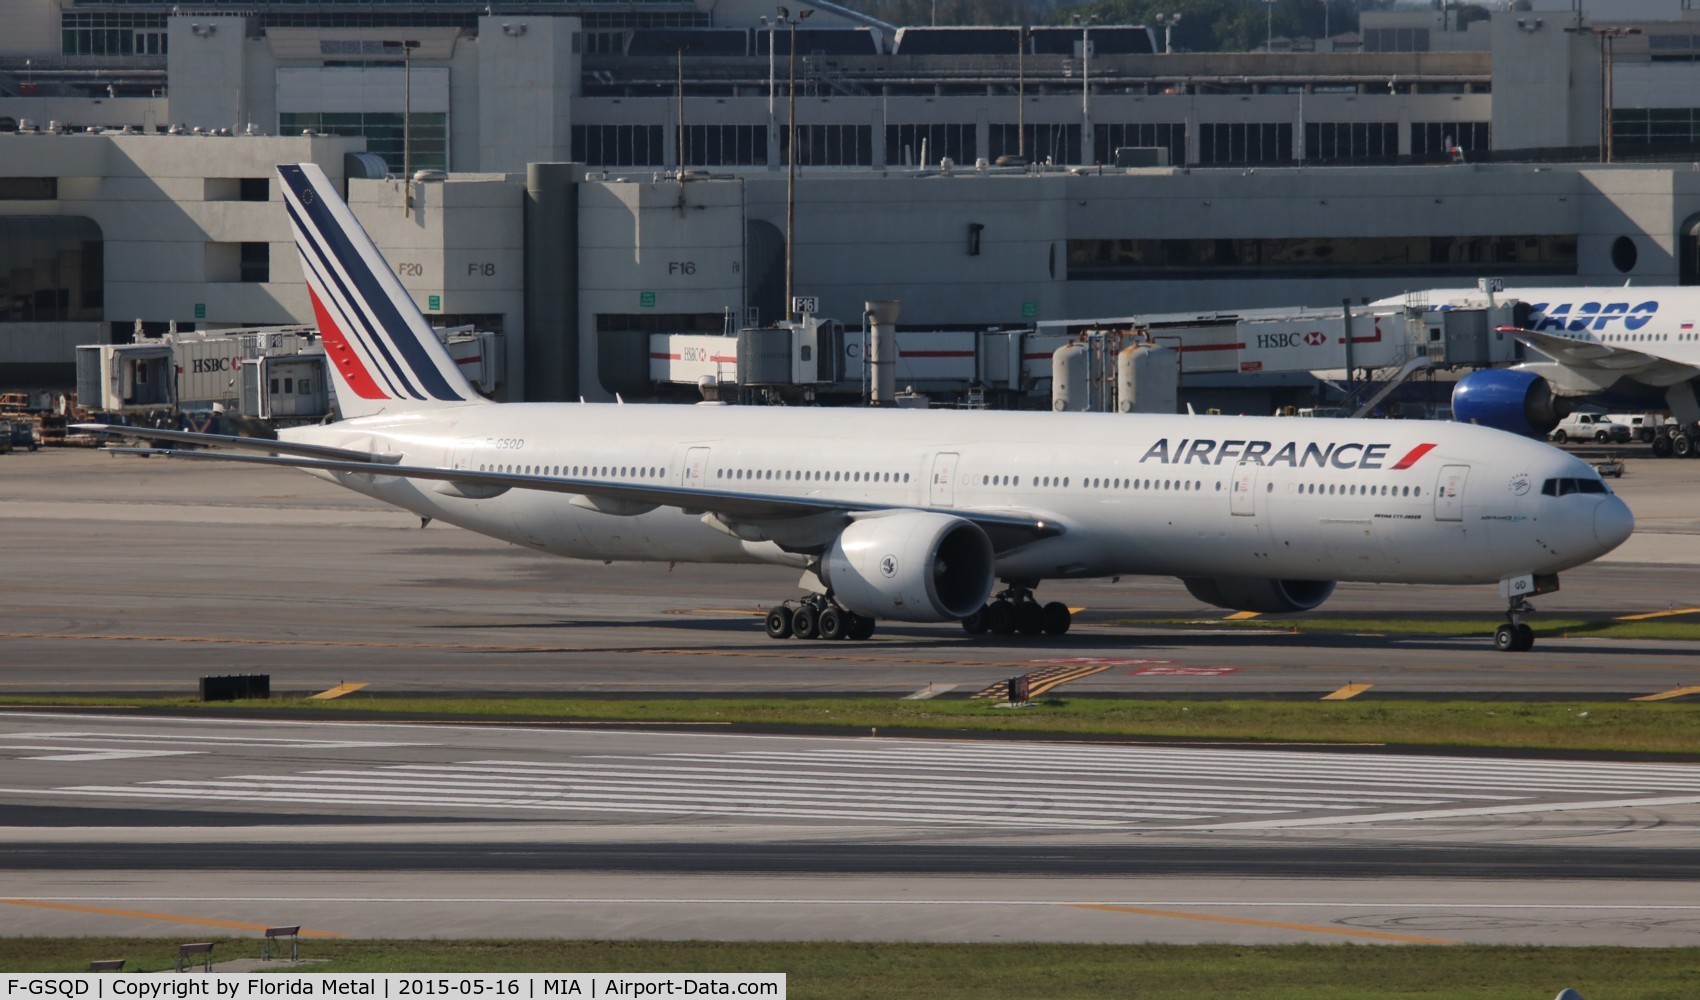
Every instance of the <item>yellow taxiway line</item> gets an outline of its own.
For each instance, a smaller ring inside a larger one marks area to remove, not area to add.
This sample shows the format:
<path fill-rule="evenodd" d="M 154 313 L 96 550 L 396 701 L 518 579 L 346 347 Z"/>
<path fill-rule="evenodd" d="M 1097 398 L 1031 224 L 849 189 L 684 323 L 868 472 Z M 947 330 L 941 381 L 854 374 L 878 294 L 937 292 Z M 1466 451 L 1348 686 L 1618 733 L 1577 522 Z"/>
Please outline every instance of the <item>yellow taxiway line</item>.
<path fill-rule="evenodd" d="M 1628 700 L 1639 702 L 1648 702 L 1672 699 L 1700 693 L 1700 686 L 1680 687 L 1649 695 L 1632 698 Z"/>
<path fill-rule="evenodd" d="M 328 700 L 335 699 L 367 687 L 369 683 L 343 683 L 334 687 L 309 696 L 308 700 Z"/>
<path fill-rule="evenodd" d="M 1683 608 L 1657 612 L 1620 616 L 1615 620 L 1620 621 L 1639 621 L 1695 614 L 1700 614 L 1700 608 Z"/>
<path fill-rule="evenodd" d="M 1320 700 L 1345 700 L 1353 698 L 1375 686 L 1369 683 L 1350 683 L 1324 696 Z"/>
<path fill-rule="evenodd" d="M 1241 611 L 1227 616 L 1222 620 L 1229 621 L 1234 621 L 1247 620 L 1259 617 L 1260 613 L 1253 611 Z"/>
<path fill-rule="evenodd" d="M 271 925 L 169 914 L 165 914 L 26 899 L 0 899 L 0 904 L 33 907 L 73 912 L 164 921 L 241 930 L 264 931 Z M 304 937 L 337 938 L 348 936 L 340 932 L 322 931 L 303 928 L 299 934 Z"/>
<path fill-rule="evenodd" d="M 1331 926 L 1273 921 L 1105 904 L 1067 904 L 1077 908 L 1150 916 L 1282 929 L 1421 944 L 1458 944 L 1458 941 L 1369 931 L 1350 930 Z"/>

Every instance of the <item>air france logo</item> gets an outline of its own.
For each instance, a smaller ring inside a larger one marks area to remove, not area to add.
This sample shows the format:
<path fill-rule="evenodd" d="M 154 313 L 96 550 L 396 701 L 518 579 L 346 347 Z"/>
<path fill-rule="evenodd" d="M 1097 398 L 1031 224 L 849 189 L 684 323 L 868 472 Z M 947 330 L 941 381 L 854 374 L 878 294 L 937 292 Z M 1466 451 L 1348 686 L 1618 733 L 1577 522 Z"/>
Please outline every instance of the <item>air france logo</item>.
<path fill-rule="evenodd" d="M 1162 438 L 1149 447 L 1140 460 L 1168 465 L 1199 465 L 1216 466 L 1235 461 L 1253 462 L 1268 467 L 1283 465 L 1293 468 L 1384 469 L 1399 470 L 1408 469 L 1436 446 L 1432 443 L 1418 444 L 1390 466 L 1384 463 L 1391 444 L 1381 443 L 1335 442 L 1301 444 L 1292 440 L 1278 445 L 1272 441 L 1242 440 L 1181 439 L 1171 446 L 1168 438 Z"/>
<path fill-rule="evenodd" d="M 1535 332 L 1604 332 L 1612 323 L 1621 322 L 1623 329 L 1632 331 L 1641 329 L 1653 319 L 1660 307 L 1657 301 L 1646 301 L 1633 305 L 1627 302 L 1602 303 L 1598 302 L 1566 303 L 1537 303 L 1532 305 L 1532 315 L 1542 316 L 1541 321 L 1533 328 Z"/>
<path fill-rule="evenodd" d="M 891 578 L 896 575 L 898 568 L 898 562 L 894 555 L 888 554 L 882 558 L 880 565 L 880 569 L 883 575 L 887 578 Z"/>

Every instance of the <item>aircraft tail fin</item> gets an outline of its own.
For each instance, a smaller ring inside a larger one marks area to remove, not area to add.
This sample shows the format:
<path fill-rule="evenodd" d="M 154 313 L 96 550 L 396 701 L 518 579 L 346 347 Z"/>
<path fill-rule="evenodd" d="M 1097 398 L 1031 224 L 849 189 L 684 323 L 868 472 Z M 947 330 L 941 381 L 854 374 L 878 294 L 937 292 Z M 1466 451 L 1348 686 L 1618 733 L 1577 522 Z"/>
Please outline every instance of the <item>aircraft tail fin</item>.
<path fill-rule="evenodd" d="M 314 312 L 323 341 L 339 411 L 346 418 L 483 401 L 466 380 L 409 295 L 322 169 L 314 163 L 278 165 L 283 193 Z"/>

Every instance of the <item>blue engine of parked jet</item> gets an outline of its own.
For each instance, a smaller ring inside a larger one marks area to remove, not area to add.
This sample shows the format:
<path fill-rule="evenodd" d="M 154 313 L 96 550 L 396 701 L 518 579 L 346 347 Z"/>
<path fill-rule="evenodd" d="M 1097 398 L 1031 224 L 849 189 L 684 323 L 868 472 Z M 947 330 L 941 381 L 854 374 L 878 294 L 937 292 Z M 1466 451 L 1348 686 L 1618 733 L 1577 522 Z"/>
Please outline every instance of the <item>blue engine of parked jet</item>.
<path fill-rule="evenodd" d="M 1455 420 L 1487 426 L 1531 437 L 1543 438 L 1567 415 L 1571 408 L 1567 400 L 1554 396 L 1549 383 L 1534 373 L 1515 369 L 1485 369 L 1467 375 L 1456 384 L 1452 396 L 1452 407 Z"/>

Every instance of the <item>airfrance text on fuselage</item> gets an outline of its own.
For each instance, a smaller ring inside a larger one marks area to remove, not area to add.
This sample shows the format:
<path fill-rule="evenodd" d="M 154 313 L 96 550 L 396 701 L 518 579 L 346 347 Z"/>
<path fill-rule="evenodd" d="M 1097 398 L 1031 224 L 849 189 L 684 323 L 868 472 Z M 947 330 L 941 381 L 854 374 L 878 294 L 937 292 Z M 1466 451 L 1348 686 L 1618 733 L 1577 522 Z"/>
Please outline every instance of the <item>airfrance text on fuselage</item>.
<path fill-rule="evenodd" d="M 1295 468 L 1382 469 L 1390 444 L 1380 443 L 1336 442 L 1326 444 L 1287 442 L 1278 446 L 1272 441 L 1242 440 L 1182 439 L 1171 447 L 1169 438 L 1162 438 L 1149 447 L 1139 461 L 1171 465 L 1200 465 L 1213 466 L 1242 461 L 1268 466 L 1284 465 Z M 1418 449 L 1391 468 L 1403 468 L 1433 445 Z"/>

